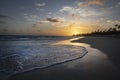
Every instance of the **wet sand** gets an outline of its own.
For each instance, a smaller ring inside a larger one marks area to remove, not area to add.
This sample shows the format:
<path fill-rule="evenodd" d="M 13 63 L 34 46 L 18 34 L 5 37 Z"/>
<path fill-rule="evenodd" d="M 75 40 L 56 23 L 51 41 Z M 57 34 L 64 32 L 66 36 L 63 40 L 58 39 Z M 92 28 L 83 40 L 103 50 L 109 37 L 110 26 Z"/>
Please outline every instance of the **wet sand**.
<path fill-rule="evenodd" d="M 120 40 L 115 38 L 95 37 L 84 37 L 86 38 L 82 38 L 75 40 L 77 39 L 69 40 L 73 43 L 67 43 L 67 41 L 63 41 L 63 44 L 76 45 L 80 46 L 80 45 L 86 48 L 88 52 L 84 57 L 76 60 L 65 63 L 64 63 L 57 65 L 52 66 L 47 68 L 41 69 L 37 69 L 30 71 L 22 73 L 17 74 L 10 77 L 9 80 L 119 80 L 120 78 L 120 48 Z"/>

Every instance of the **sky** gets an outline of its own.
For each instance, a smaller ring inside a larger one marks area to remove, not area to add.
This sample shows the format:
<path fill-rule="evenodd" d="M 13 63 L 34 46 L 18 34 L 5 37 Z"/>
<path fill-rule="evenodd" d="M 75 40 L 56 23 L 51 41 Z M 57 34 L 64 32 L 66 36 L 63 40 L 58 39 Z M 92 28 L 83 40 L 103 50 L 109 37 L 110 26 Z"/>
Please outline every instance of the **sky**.
<path fill-rule="evenodd" d="M 62 35 L 64 36 L 76 34 L 90 33 L 91 32 L 99 29 L 102 30 L 106 30 L 115 25 L 116 24 L 120 24 L 120 0 L 0 0 L 0 35 L 44 35 Z"/>

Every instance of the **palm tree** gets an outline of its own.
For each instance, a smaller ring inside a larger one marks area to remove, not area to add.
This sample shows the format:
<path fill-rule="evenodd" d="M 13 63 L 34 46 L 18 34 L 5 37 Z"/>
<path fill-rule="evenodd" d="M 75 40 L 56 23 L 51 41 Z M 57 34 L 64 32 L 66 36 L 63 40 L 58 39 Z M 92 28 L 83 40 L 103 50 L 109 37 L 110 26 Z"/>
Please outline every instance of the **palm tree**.
<path fill-rule="evenodd" d="M 112 31 L 115 31 L 113 32 L 117 31 L 116 28 L 112 28 Z"/>
<path fill-rule="evenodd" d="M 112 28 L 109 28 L 107 32 L 112 31 Z"/>
<path fill-rule="evenodd" d="M 115 27 L 119 30 L 120 29 L 120 25 L 116 24 Z"/>
<path fill-rule="evenodd" d="M 120 32 L 120 25 L 118 25 L 118 29 Z"/>

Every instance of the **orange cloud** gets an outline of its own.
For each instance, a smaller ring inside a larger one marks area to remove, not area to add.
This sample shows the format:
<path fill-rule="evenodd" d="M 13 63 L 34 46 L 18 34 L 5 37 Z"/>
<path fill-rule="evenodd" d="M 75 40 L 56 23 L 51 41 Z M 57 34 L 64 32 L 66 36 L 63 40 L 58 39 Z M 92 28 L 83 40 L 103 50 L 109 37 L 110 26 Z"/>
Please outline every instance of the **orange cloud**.
<path fill-rule="evenodd" d="M 90 1 L 84 2 L 79 4 L 80 7 L 86 7 L 92 5 L 103 5 L 105 1 L 106 0 L 88 0 Z"/>

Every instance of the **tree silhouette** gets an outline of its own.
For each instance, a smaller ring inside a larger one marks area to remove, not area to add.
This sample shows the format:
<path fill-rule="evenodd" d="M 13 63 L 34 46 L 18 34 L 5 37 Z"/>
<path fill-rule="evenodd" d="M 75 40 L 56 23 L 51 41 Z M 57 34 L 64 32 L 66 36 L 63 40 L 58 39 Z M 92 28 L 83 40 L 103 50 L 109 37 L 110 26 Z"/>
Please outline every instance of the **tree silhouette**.
<path fill-rule="evenodd" d="M 112 28 L 111 26 L 108 30 L 101 31 L 100 29 L 94 31 L 94 32 L 84 34 L 72 35 L 75 36 L 94 36 L 99 35 L 97 36 L 102 35 L 113 35 L 120 36 L 120 25 L 119 24 L 115 24 Z"/>
<path fill-rule="evenodd" d="M 120 29 L 120 25 L 116 24 L 115 26 L 119 31 Z"/>

